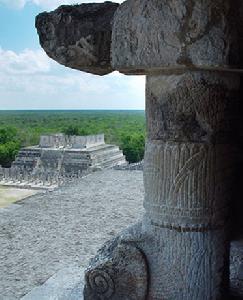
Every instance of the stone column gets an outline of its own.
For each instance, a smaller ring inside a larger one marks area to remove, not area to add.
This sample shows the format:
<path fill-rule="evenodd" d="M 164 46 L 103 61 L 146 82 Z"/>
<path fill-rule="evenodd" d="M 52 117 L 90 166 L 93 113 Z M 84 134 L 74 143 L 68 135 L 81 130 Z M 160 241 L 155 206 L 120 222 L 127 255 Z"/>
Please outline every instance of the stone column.
<path fill-rule="evenodd" d="M 152 242 L 144 244 L 142 248 L 148 260 L 151 278 L 149 299 L 176 299 L 180 300 L 193 299 L 222 299 L 228 291 L 229 271 L 229 206 L 232 201 L 232 190 L 237 154 L 234 138 L 234 132 L 238 115 L 240 79 L 238 75 L 216 72 L 188 72 L 181 75 L 161 76 L 147 76 L 146 107 L 148 138 L 146 150 L 144 175 L 145 193 L 144 205 L 146 210 L 143 226 L 146 232 L 151 238 Z"/>
<path fill-rule="evenodd" d="M 232 200 L 232 186 L 237 159 L 236 132 L 239 110 L 240 73 L 243 68 L 241 50 L 243 46 L 239 22 L 243 6 L 239 0 L 128 0 L 119 5 L 110 3 L 64 6 L 51 13 L 44 13 L 38 16 L 36 22 L 41 44 L 49 56 L 68 67 L 100 75 L 107 74 L 113 70 L 117 70 L 124 74 L 147 75 L 146 102 L 147 128 L 148 136 L 146 148 L 144 172 L 145 196 L 144 205 L 146 212 L 142 221 L 136 225 L 129 228 L 104 246 L 90 263 L 85 275 L 86 281 L 84 294 L 86 300 L 106 299 L 119 300 L 218 300 L 228 296 L 229 270 L 229 207 Z"/>

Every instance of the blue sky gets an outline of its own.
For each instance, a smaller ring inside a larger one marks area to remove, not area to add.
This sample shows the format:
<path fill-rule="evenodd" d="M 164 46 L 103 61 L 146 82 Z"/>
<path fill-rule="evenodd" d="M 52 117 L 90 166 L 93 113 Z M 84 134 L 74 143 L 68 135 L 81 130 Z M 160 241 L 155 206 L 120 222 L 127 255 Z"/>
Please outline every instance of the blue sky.
<path fill-rule="evenodd" d="M 125 76 L 116 72 L 106 76 L 101 77 L 69 69 L 56 63 L 46 55 L 39 45 L 38 38 L 34 25 L 35 16 L 40 12 L 53 9 L 62 4 L 68 4 L 82 2 L 95 2 L 93 1 L 53 0 L 0 0 L 0 109 L 109 109 L 144 109 L 145 78 L 142 76 Z"/>

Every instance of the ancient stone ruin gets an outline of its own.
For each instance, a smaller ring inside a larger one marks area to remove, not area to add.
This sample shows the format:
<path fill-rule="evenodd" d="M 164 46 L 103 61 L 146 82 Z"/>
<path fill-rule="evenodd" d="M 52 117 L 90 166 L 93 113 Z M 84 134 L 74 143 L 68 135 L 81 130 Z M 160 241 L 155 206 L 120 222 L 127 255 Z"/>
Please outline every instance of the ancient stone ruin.
<path fill-rule="evenodd" d="M 141 223 L 129 228 L 114 240 L 108 242 L 91 262 L 86 272 L 85 299 L 107 299 L 196 300 L 229 299 L 229 261 L 231 244 L 231 258 L 234 263 L 233 291 L 237 296 L 242 295 L 242 246 L 236 248 L 236 242 L 231 242 L 233 238 L 240 239 L 240 221 L 236 212 L 232 212 L 234 207 L 242 207 L 235 203 L 243 197 L 238 194 L 242 162 L 240 157 L 242 126 L 240 120 L 242 105 L 241 100 L 241 75 L 243 64 L 243 2 L 239 0 L 127 0 L 120 5 L 110 2 L 69 6 L 62 6 L 50 13 L 41 13 L 36 20 L 36 25 L 40 38 L 40 43 L 49 56 L 66 66 L 87 72 L 103 75 L 115 70 L 128 74 L 143 74 L 147 76 L 146 93 L 147 139 L 144 166 L 144 176 L 145 194 L 144 205 L 146 213 Z"/>
<path fill-rule="evenodd" d="M 6 186 L 16 186 L 30 188 L 53 189 L 67 182 L 80 178 L 90 172 L 98 169 L 109 168 L 126 165 L 126 161 L 124 155 L 118 146 L 106 144 L 104 138 L 104 134 L 85 136 L 66 136 L 62 134 L 56 134 L 41 136 L 39 145 L 21 149 L 12 165 L 9 169 L 0 168 L 0 184 Z"/>
<path fill-rule="evenodd" d="M 55 170 L 45 170 L 41 169 L 34 172 L 24 168 L 16 166 L 11 166 L 11 168 L 4 168 L 0 166 L 0 186 L 7 187 L 22 188 L 26 189 L 47 190 L 51 191 L 59 187 L 64 184 L 71 182 L 84 176 L 84 173 L 80 172 L 78 174 L 73 172 L 68 174 L 58 172 Z"/>
<path fill-rule="evenodd" d="M 85 136 L 66 136 L 62 134 L 41 136 L 39 145 L 21 149 L 18 154 L 15 161 L 13 162 L 13 166 L 17 166 L 31 171 L 35 171 L 39 169 L 49 170 L 57 170 L 58 172 L 69 173 L 74 172 L 78 173 L 90 169 L 106 168 L 124 164 L 126 163 L 124 155 L 118 146 L 106 144 L 104 140 L 104 134 Z"/>

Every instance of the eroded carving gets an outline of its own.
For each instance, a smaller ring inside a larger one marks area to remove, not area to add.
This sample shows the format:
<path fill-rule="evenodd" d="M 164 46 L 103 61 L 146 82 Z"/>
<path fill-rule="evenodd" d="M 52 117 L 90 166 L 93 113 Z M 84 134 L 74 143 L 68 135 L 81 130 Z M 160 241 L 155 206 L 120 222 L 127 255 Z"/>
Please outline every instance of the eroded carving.
<path fill-rule="evenodd" d="M 86 278 L 87 284 L 92 292 L 92 294 L 96 294 L 97 295 L 91 298 L 94 299 L 97 297 L 105 299 L 109 299 L 114 295 L 115 291 L 114 281 L 113 280 L 109 273 L 102 270 L 96 269 L 89 272 Z M 87 299 L 90 297 L 86 297 Z"/>
<path fill-rule="evenodd" d="M 213 1 L 209 0 L 202 1 L 194 0 L 190 1 L 170 0 L 128 0 L 121 4 L 116 13 L 114 20 L 114 24 L 112 34 L 112 61 L 113 67 L 124 73 L 143 74 L 148 74 L 159 71 L 160 73 L 169 71 L 172 73 L 188 68 L 202 68 L 216 69 L 221 67 L 230 68 L 237 68 L 240 66 L 239 55 L 238 32 L 237 21 L 239 18 L 239 4 L 237 1 L 223 0 L 217 0 Z"/>
<path fill-rule="evenodd" d="M 146 92 L 147 120 L 148 134 L 150 139 L 158 139 L 166 141 L 169 140 L 181 142 L 197 142 L 226 143 L 233 142 L 238 130 L 238 123 L 237 121 L 240 104 L 239 87 L 240 85 L 239 76 L 232 74 L 222 74 L 202 72 L 192 72 L 181 75 L 167 76 L 149 76 L 147 79 Z"/>
<path fill-rule="evenodd" d="M 150 272 L 150 291 L 148 299 L 165 299 L 192 300 L 205 299 L 209 300 L 214 299 L 223 299 L 221 289 L 225 290 L 224 296 L 229 300 L 226 293 L 228 281 L 228 276 L 227 272 L 228 264 L 227 257 L 229 252 L 227 237 L 227 233 L 223 229 L 217 230 L 195 231 L 178 230 L 174 228 L 165 228 L 152 224 L 150 218 L 143 220 L 147 234 L 153 240 L 140 245 L 146 255 Z"/>
<path fill-rule="evenodd" d="M 105 68 L 105 72 L 97 70 L 97 63 L 94 49 L 98 49 L 101 44 L 99 38 L 93 38 L 93 28 L 85 35 L 81 34 L 72 41 L 66 40 L 64 48 L 60 47 L 60 57 L 56 60 L 62 63 L 70 57 L 79 57 L 78 61 L 66 65 L 76 67 L 82 61 L 81 70 L 103 74 L 113 68 L 127 74 L 147 74 L 147 116 L 148 138 L 144 165 L 145 203 L 146 213 L 138 230 L 141 234 L 128 233 L 130 243 L 119 238 L 106 245 L 92 262 L 86 273 L 85 298 L 90 299 L 209 300 L 228 299 L 229 261 L 229 206 L 232 199 L 232 183 L 236 166 L 238 130 L 240 111 L 239 99 L 240 77 L 236 72 L 242 72 L 242 33 L 240 33 L 242 20 L 242 1 L 220 0 L 127 0 L 121 4 L 115 13 L 112 25 L 107 34 L 112 33 L 111 45 L 112 67 Z M 51 57 L 57 59 L 55 39 L 61 16 L 55 13 L 56 22 L 39 23 L 40 32 L 44 31 L 43 46 L 48 50 Z M 85 48 L 85 54 L 78 55 L 73 48 L 65 55 L 66 48 L 73 45 Z M 72 14 L 66 14 L 65 21 L 67 28 L 72 28 Z M 88 27 L 89 19 L 84 19 L 83 25 Z M 106 37 L 100 39 L 110 43 L 110 36 Z M 48 19 L 50 15 L 44 15 L 42 20 Z"/>
<path fill-rule="evenodd" d="M 134 300 L 147 300 L 148 278 L 147 262 L 143 253 L 134 243 L 129 243 L 120 238 L 117 238 L 109 242 L 100 250 L 95 258 L 91 260 L 89 267 L 86 271 L 85 278 L 86 283 L 84 293 L 84 298 L 87 300 L 99 300 L 104 299 L 121 300 L 125 299 Z"/>
<path fill-rule="evenodd" d="M 195 143 L 183 143 L 151 141 L 147 143 L 144 171 L 145 173 L 144 179 L 145 187 L 145 201 L 144 205 L 148 214 L 155 223 L 166 226 L 185 228 L 190 228 L 193 230 L 217 227 L 225 225 L 224 220 L 227 216 L 228 206 L 232 188 L 232 180 L 234 172 L 235 162 L 235 156 L 234 149 L 228 145 L 211 145 Z"/>
<path fill-rule="evenodd" d="M 120 4 L 109 2 L 104 3 L 96 3 L 67 6 L 63 5 L 54 11 L 49 13 L 43 13 L 37 16 L 36 21 L 36 26 L 39 36 L 41 45 L 49 56 L 61 64 L 71 68 L 100 75 L 104 75 L 112 72 L 110 55 L 112 25 L 113 15 Z"/>

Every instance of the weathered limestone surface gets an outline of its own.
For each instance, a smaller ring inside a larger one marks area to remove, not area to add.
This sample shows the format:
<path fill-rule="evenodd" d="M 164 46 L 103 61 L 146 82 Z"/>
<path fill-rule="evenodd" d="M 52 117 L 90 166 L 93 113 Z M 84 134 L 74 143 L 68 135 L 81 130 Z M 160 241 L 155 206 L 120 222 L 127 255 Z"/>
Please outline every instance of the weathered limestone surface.
<path fill-rule="evenodd" d="M 84 294 L 85 299 L 89 300 L 112 299 L 146 300 L 148 289 L 148 270 L 146 258 L 142 252 L 132 243 L 121 241 L 118 237 L 104 245 L 95 258 L 91 260 L 90 266 L 86 271 L 86 284 Z"/>
<path fill-rule="evenodd" d="M 54 148 L 59 149 L 63 148 L 76 149 L 81 149 L 88 148 L 105 144 L 104 134 L 91 135 L 83 136 L 70 136 L 62 134 L 54 134 L 52 135 L 42 135 L 40 138 L 39 147 L 42 148 Z"/>
<path fill-rule="evenodd" d="M 229 255 L 231 226 L 230 219 L 230 206 L 235 197 L 235 181 L 239 159 L 240 118 L 242 107 L 241 100 L 241 79 L 239 74 L 242 70 L 243 62 L 242 56 L 243 42 L 241 28 L 243 17 L 243 3 L 239 0 L 127 0 L 118 7 L 114 16 L 112 28 L 111 54 L 112 68 L 127 74 L 147 74 L 146 101 L 147 127 L 148 135 L 144 165 L 144 176 L 145 194 L 144 205 L 146 212 L 142 222 L 119 236 L 117 244 L 112 242 L 110 247 L 104 247 L 90 264 L 86 274 L 85 299 L 99 299 L 198 300 L 214 300 L 229 299 Z M 98 277 L 96 285 L 90 285 L 90 275 L 97 273 L 108 274 L 108 285 Z M 125 281 L 132 293 L 130 298 L 125 289 L 120 293 Z M 142 289 L 140 282 L 144 282 L 148 275 L 146 290 Z M 127 276 L 132 280 L 127 284 Z M 112 294 L 105 292 L 111 288 Z M 127 243 L 133 247 L 126 248 Z M 128 255 L 124 260 L 125 251 Z M 139 261 L 141 268 L 137 268 Z"/>
<path fill-rule="evenodd" d="M 144 177 L 145 193 L 144 206 L 146 211 L 141 227 L 134 230 L 128 229 L 127 234 L 120 237 L 121 242 L 127 242 L 127 236 L 146 258 L 149 272 L 149 283 L 148 294 L 145 299 L 206 300 L 228 298 L 230 237 L 229 208 L 233 198 L 233 191 L 238 149 L 235 135 L 232 131 L 239 117 L 239 99 L 240 79 L 238 75 L 216 72 L 202 71 L 204 72 L 190 72 L 180 75 L 162 76 L 147 76 L 146 99 L 147 123 L 148 136 L 144 166 Z M 92 269 L 102 270 L 112 274 L 111 262 L 118 262 L 119 258 L 111 250 L 108 264 L 103 250 L 100 255 L 91 264 Z M 127 299 L 122 297 L 114 293 L 113 299 Z M 93 293 L 87 284 L 86 294 Z M 120 282 L 124 281 L 126 277 L 120 274 Z M 145 292 L 142 297 L 136 299 L 144 299 Z M 136 262 L 131 260 L 131 265 Z"/>
<path fill-rule="evenodd" d="M 112 22 L 113 16 L 119 4 L 110 2 L 100 3 L 96 3 L 68 6 L 63 5 L 51 13 L 44 12 L 37 16 L 36 21 L 36 26 L 39 36 L 41 45 L 49 56 L 61 64 L 71 68 L 100 75 L 104 75 L 112 72 L 110 57 L 111 38 Z"/>
<path fill-rule="evenodd" d="M 157 71 L 161 72 L 170 73 L 188 68 L 207 68 L 212 69 L 224 67 L 233 69 L 239 67 L 239 52 L 238 27 L 240 1 L 222 0 L 192 0 L 188 1 L 174 0 L 126 0 L 118 9 L 115 15 L 112 36 L 112 64 L 114 68 L 124 73 L 141 74 L 146 74 L 153 73 Z"/>
<path fill-rule="evenodd" d="M 230 263 L 230 277 L 231 291 L 232 295 L 236 297 L 236 299 L 243 299 L 243 283 L 242 285 L 243 277 L 243 240 L 241 239 L 242 240 L 237 240 L 232 242 L 231 244 Z"/>
<path fill-rule="evenodd" d="M 15 160 L 12 164 L 11 168 L 0 170 L 0 184 L 6 186 L 21 187 L 37 189 L 52 190 L 66 183 L 80 178 L 95 170 L 107 168 L 112 168 L 116 166 L 125 166 L 127 163 L 123 154 L 117 145 L 109 145 L 105 143 L 104 134 L 85 136 L 66 136 L 62 134 L 51 135 L 41 136 L 39 145 L 23 148 L 17 153 Z"/>
<path fill-rule="evenodd" d="M 233 198 L 233 187 L 234 173 L 236 168 L 237 148 L 231 131 L 234 127 L 229 124 L 235 123 L 238 117 L 240 79 L 238 75 L 209 72 L 190 72 L 182 75 L 162 76 L 148 76 L 147 81 L 147 118 L 148 134 L 144 170 L 145 198 L 144 205 L 146 210 L 146 214 L 144 226 L 153 239 L 153 243 L 145 243 L 142 247 L 150 265 L 151 285 L 149 299 L 222 299 L 227 292 L 228 283 L 229 255 L 229 206 Z"/>
<path fill-rule="evenodd" d="M 226 75 L 215 72 L 192 72 L 177 76 L 148 76 L 147 81 L 146 100 L 147 128 L 150 139 L 158 140 L 184 142 L 198 142 L 225 143 L 233 141 L 237 139 L 239 122 L 237 112 L 240 108 L 240 98 L 239 94 L 240 80 L 239 76 L 235 75 Z"/>

